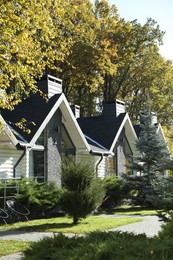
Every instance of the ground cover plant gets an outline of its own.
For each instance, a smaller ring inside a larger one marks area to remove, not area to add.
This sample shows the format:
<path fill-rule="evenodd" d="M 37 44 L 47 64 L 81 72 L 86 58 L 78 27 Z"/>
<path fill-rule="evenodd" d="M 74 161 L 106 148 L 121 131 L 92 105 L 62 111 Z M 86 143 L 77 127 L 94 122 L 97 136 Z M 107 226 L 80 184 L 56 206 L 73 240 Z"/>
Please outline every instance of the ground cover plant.
<path fill-rule="evenodd" d="M 26 248 L 30 247 L 29 246 L 29 243 L 27 242 L 12 240 L 0 240 L 0 257 L 3 256 L 15 253 L 26 250 Z"/>
<path fill-rule="evenodd" d="M 53 238 L 46 238 L 41 241 L 36 243 L 32 243 L 29 249 L 25 250 L 23 259 L 28 260 L 45 259 L 78 260 L 76 259 L 87 260 L 108 260 L 106 259 L 113 260 L 133 260 L 135 259 L 146 260 L 150 259 L 155 260 L 161 260 L 172 259 L 172 240 L 166 239 L 161 241 L 159 237 L 147 238 L 144 234 L 136 235 L 130 233 L 110 232 L 109 233 L 103 232 L 94 232 L 84 237 L 67 237 L 62 234 L 57 235 Z"/>
<path fill-rule="evenodd" d="M 4 225 L 0 226 L 0 230 L 18 230 L 32 232 L 30 231 L 47 232 L 58 232 L 69 233 L 82 234 L 91 232 L 96 231 L 102 231 L 120 226 L 137 222 L 142 220 L 139 218 L 134 218 L 128 217 L 124 218 L 120 217 L 96 216 L 91 216 L 86 219 L 79 221 L 81 222 L 77 225 L 73 225 L 71 218 L 66 217 L 62 217 L 47 219 L 40 219 L 24 222 L 19 222 L 7 225 Z"/>

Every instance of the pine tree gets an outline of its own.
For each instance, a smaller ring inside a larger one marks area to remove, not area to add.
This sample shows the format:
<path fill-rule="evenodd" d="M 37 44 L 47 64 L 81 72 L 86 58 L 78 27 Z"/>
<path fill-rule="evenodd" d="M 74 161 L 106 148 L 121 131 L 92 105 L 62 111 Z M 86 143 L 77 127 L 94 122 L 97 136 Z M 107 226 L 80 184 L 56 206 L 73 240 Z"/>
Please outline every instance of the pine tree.
<path fill-rule="evenodd" d="M 135 158 L 131 168 L 138 173 L 138 176 L 132 176 L 134 177 L 124 175 L 125 187 L 130 193 L 130 198 L 133 203 L 137 205 L 145 206 L 150 207 L 156 206 L 156 203 L 153 203 L 153 201 L 160 201 L 160 196 L 162 197 L 161 192 L 160 194 L 159 189 L 161 182 L 158 186 L 160 179 L 164 170 L 170 169 L 171 165 L 171 159 L 169 151 L 166 143 L 161 136 L 158 130 L 158 123 L 154 124 L 152 121 L 152 113 L 146 108 L 141 115 L 140 130 L 139 137 L 136 142 L 136 146 L 141 156 Z M 133 196 L 132 194 L 130 191 L 133 191 Z M 156 182 L 157 184 L 157 189 L 156 186 Z"/>
<path fill-rule="evenodd" d="M 141 173 L 141 175 L 144 175 L 148 177 L 148 179 L 153 179 L 153 177 L 155 177 L 160 173 L 169 168 L 170 163 L 171 159 L 170 160 L 170 155 L 166 142 L 162 139 L 158 130 L 158 124 L 153 124 L 152 121 L 152 113 L 147 109 L 146 108 L 141 115 L 140 132 L 138 140 L 136 142 L 136 146 L 141 155 L 141 157 L 137 158 L 136 159 L 134 163 L 133 168 Z"/>
<path fill-rule="evenodd" d="M 85 218 L 101 204 L 103 200 L 105 194 L 102 181 L 95 175 L 94 171 L 93 166 L 88 163 L 82 161 L 76 163 L 74 159 L 70 158 L 66 163 L 62 164 L 61 176 L 62 184 L 63 191 L 62 196 L 60 201 L 62 209 L 70 215 L 73 219 L 73 224 L 77 224 L 80 219 Z"/>

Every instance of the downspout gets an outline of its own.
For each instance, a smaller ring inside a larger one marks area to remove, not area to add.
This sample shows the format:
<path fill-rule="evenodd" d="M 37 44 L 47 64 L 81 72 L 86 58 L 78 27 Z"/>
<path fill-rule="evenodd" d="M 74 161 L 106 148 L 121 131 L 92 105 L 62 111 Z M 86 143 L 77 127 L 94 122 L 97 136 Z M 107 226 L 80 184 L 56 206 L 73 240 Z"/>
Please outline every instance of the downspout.
<path fill-rule="evenodd" d="M 101 154 L 101 158 L 100 159 L 96 165 L 96 175 L 98 178 L 98 168 L 100 163 L 102 162 L 103 158 L 103 154 Z"/>
<path fill-rule="evenodd" d="M 19 164 L 23 158 L 26 154 L 27 147 L 26 149 L 26 146 L 23 152 L 13 167 L 13 178 L 15 178 L 16 172 L 16 168 Z"/>
<path fill-rule="evenodd" d="M 103 153 L 100 153 L 94 152 L 91 150 L 90 149 L 90 154 L 101 156 L 101 157 L 97 163 L 96 166 L 96 176 L 98 176 L 98 169 L 99 165 L 103 159 Z"/>

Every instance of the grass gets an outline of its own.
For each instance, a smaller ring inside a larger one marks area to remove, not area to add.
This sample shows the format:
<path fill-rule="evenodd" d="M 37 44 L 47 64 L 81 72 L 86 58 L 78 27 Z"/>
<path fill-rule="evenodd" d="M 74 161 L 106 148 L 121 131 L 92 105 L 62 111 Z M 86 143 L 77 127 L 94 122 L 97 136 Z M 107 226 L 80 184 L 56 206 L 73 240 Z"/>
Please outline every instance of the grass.
<path fill-rule="evenodd" d="M 33 220 L 28 222 L 19 222 L 12 224 L 0 226 L 0 230 L 13 230 L 20 231 L 35 232 L 33 231 L 42 232 L 58 232 L 69 233 L 82 234 L 89 233 L 95 231 L 102 231 L 120 226 L 132 223 L 141 221 L 141 219 L 139 218 L 126 217 L 124 218 L 120 217 L 98 216 L 92 216 L 80 221 L 79 225 L 73 225 L 72 223 L 72 219 L 67 217 L 62 217 L 46 219 Z"/>
<path fill-rule="evenodd" d="M 57 232 L 68 233 L 83 234 L 92 232 L 97 231 L 103 231 L 109 229 L 114 228 L 128 224 L 141 221 L 141 219 L 133 216 L 134 215 L 141 215 L 141 216 L 154 214 L 157 212 L 152 210 L 153 211 L 144 210 L 140 208 L 124 208 L 117 208 L 105 213 L 112 214 L 112 217 L 108 216 L 91 216 L 83 220 L 77 225 L 72 225 L 72 219 L 67 217 L 62 217 L 47 219 L 42 219 L 34 220 L 27 222 L 19 222 L 12 224 L 4 225 L 0 225 L 0 230 L 9 230 L 20 231 L 35 232 L 33 231 L 42 232 Z M 11 254 L 21 251 L 25 250 L 29 246 L 30 242 L 14 241 L 0 240 L 0 256 Z M 114 216 L 114 214 L 132 215 L 132 217 L 126 216 L 128 217 L 122 217 Z"/>
<path fill-rule="evenodd" d="M 11 241 L 7 240 L 0 240 L 0 257 L 3 256 L 16 253 L 22 251 L 26 250 L 29 246 L 30 243 L 21 241 L 9 240 Z"/>
<path fill-rule="evenodd" d="M 112 209 L 108 209 L 101 212 L 107 214 L 125 215 L 133 216 L 135 215 L 142 216 L 153 215 L 157 215 L 157 210 L 153 210 L 139 207 L 138 206 L 134 207 L 126 206 L 122 206 L 124 207 L 117 207 Z"/>

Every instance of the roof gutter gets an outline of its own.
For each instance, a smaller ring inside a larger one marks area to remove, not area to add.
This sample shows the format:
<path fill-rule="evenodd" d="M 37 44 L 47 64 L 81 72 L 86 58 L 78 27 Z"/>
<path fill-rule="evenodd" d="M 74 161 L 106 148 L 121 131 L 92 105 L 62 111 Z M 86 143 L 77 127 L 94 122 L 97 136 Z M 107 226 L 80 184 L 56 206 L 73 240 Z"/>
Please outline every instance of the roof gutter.
<path fill-rule="evenodd" d="M 90 150 L 90 154 L 92 155 L 96 155 L 101 157 L 100 158 L 96 165 L 96 176 L 98 176 L 98 168 L 103 159 L 104 156 L 112 156 L 110 157 L 114 156 L 114 153 L 110 152 L 101 152 Z"/>
<path fill-rule="evenodd" d="M 105 152 L 101 151 L 100 152 L 98 151 L 90 150 L 90 152 L 88 152 L 92 155 L 103 156 L 114 156 L 114 153 L 109 151 L 103 151 Z"/>

